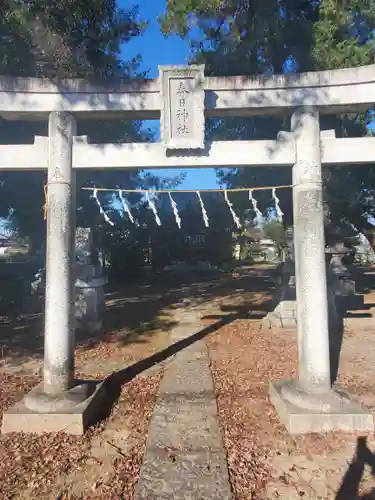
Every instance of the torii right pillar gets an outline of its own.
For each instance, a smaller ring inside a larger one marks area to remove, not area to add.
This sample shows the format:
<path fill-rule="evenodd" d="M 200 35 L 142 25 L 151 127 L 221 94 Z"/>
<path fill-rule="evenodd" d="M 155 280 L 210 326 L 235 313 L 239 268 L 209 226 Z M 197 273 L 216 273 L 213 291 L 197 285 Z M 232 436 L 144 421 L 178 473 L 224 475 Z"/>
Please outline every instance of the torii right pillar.
<path fill-rule="evenodd" d="M 297 321 L 299 360 L 299 378 L 295 380 L 270 382 L 270 398 L 282 422 L 291 434 L 300 434 L 313 432 L 344 431 L 372 431 L 374 427 L 372 415 L 331 384 L 327 293 L 324 239 L 321 154 L 319 114 L 315 108 L 305 107 L 296 111 L 292 118 L 292 133 L 296 150 L 296 162 L 293 168 L 293 187 L 294 237 L 296 273 Z"/>

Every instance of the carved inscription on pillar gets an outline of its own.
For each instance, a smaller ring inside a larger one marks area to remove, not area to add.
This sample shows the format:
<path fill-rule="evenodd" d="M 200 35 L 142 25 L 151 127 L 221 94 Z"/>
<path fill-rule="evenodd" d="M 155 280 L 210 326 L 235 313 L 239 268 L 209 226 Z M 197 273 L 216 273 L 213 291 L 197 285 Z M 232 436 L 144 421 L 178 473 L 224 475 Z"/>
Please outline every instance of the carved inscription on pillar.
<path fill-rule="evenodd" d="M 170 150 L 193 149 L 204 149 L 204 91 L 203 87 L 204 71 L 204 66 L 164 66 L 159 68 L 159 72 L 161 95 L 161 138 L 166 148 Z"/>

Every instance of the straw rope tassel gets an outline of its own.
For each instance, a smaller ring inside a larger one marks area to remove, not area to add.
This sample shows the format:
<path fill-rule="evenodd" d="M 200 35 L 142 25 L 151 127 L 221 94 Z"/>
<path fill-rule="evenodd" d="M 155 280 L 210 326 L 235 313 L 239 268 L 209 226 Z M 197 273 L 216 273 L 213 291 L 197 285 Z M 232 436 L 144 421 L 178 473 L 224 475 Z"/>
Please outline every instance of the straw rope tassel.
<path fill-rule="evenodd" d="M 98 198 L 97 189 L 94 189 L 93 194 L 94 195 L 92 195 L 96 202 L 99 208 L 101 214 L 102 214 L 105 221 L 112 226 L 116 225 L 111 221 L 109 217 L 104 210 Z"/>
<path fill-rule="evenodd" d="M 172 208 L 178 228 L 181 229 L 181 219 L 179 215 L 177 205 L 174 199 L 172 198 L 171 193 L 168 193 Z"/>
<path fill-rule="evenodd" d="M 241 225 L 239 217 L 236 214 L 234 210 L 233 205 L 230 201 L 228 197 L 227 191 L 224 191 L 224 194 L 225 200 L 228 206 L 230 211 L 233 218 L 233 220 L 239 230 L 241 227 Z"/>
<path fill-rule="evenodd" d="M 130 207 L 127 201 L 124 197 L 121 189 L 118 191 L 119 197 L 121 202 L 125 213 L 128 215 L 129 219 L 133 224 L 138 225 L 136 221 L 135 221 L 130 209 Z"/>
<path fill-rule="evenodd" d="M 196 191 L 200 204 L 202 212 L 203 219 L 204 221 L 205 227 L 209 227 L 209 221 L 207 213 L 202 199 L 201 194 L 199 191 Z"/>
<path fill-rule="evenodd" d="M 280 222 L 282 222 L 284 213 L 282 211 L 279 203 L 280 201 L 276 194 L 276 190 L 274 187 L 272 190 L 272 196 L 275 202 L 275 208 L 277 219 Z"/>
<path fill-rule="evenodd" d="M 151 199 L 149 196 L 149 192 L 146 193 L 146 198 L 148 205 L 149 209 L 153 212 L 155 219 L 157 225 L 160 226 L 162 225 L 160 218 L 159 218 L 155 204 Z"/>
<path fill-rule="evenodd" d="M 45 202 L 43 206 L 44 215 L 44 219 L 46 222 L 47 218 L 48 202 L 48 187 L 46 183 L 44 186 L 44 198 Z"/>
<path fill-rule="evenodd" d="M 256 215 L 256 217 L 259 222 L 262 220 L 263 220 L 263 216 L 261 212 L 258 207 L 257 202 L 253 196 L 253 191 L 251 188 L 249 191 L 249 200 L 251 201 L 253 209 Z"/>

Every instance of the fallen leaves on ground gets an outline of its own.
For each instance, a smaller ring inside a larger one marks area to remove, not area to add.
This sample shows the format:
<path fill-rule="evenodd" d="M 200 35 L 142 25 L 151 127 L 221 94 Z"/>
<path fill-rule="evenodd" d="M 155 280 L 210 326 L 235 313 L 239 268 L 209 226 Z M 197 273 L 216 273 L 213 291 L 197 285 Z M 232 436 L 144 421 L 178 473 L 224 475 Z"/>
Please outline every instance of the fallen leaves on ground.
<path fill-rule="evenodd" d="M 57 434 L 53 435 L 47 434 L 42 436 L 19 434 L 11 434 L 0 437 L 0 500 L 7 500 L 11 498 L 26 488 L 37 489 L 40 483 L 49 483 L 59 474 L 66 472 L 84 457 L 85 449 L 85 439 Z M 39 376 L 11 375 L 0 373 L 1 386 L 0 391 L 1 413 L 18 400 L 28 391 L 40 381 Z"/>
<path fill-rule="evenodd" d="M 262 329 L 259 321 L 237 320 L 207 338 L 224 444 L 227 451 L 228 465 L 234 500 L 259 500 L 274 498 L 290 499 L 296 497 L 329 499 L 334 498 L 353 455 L 358 435 L 339 433 L 315 434 L 293 437 L 286 432 L 268 398 L 268 385 L 271 380 L 295 378 L 297 374 L 298 351 L 295 331 Z M 363 478 L 359 491 L 370 491 L 374 481 Z M 352 381 L 356 394 L 361 377 L 356 378 L 354 370 Z M 317 493 L 323 482 L 327 483 L 327 496 Z M 270 496 L 269 486 L 275 486 L 275 496 Z M 351 357 L 352 348 L 345 356 Z M 374 439 L 370 434 L 369 444 Z"/>
<path fill-rule="evenodd" d="M 227 450 L 229 471 L 235 500 L 263 499 L 265 489 L 271 474 L 270 449 L 269 443 L 263 439 L 259 429 L 264 426 L 265 420 L 270 417 L 264 414 L 267 397 L 269 380 L 281 374 L 292 375 L 295 371 L 295 351 L 272 346 L 271 340 L 263 336 L 259 327 L 259 322 L 253 322 L 237 320 L 230 325 L 223 327 L 218 333 L 211 335 L 207 342 L 212 362 L 211 367 L 213 375 L 220 419 L 223 430 L 224 444 Z"/>
<path fill-rule="evenodd" d="M 120 397 L 106 421 L 90 429 L 84 437 L 70 436 L 62 433 L 41 435 L 29 434 L 12 434 L 0 437 L 0 500 L 8 500 L 12 498 L 83 499 L 117 500 L 121 498 L 132 499 L 134 494 L 134 487 L 138 479 L 149 422 L 161 377 L 161 371 L 151 376 L 141 376 L 129 382 L 122 387 Z M 2 413 L 40 380 L 36 377 L 2 374 L 0 376 L 0 400 Z M 96 457 L 92 449 L 93 439 L 106 441 L 108 428 L 111 436 L 126 430 L 127 439 L 131 444 L 131 448 L 122 452 L 121 448 L 115 449 L 110 462 L 106 464 Z M 69 479 L 81 473 L 81 492 L 77 495 L 73 484 Z M 100 481 L 93 481 L 94 472 L 99 472 L 102 477 Z M 59 484 L 59 492 L 55 489 Z"/>
<path fill-rule="evenodd" d="M 162 374 L 161 370 L 158 374 L 147 377 L 141 377 L 125 385 L 120 398 L 110 417 L 101 430 L 103 434 L 108 426 L 118 428 L 120 435 L 125 428 L 127 432 L 127 441 L 131 448 L 123 453 L 119 447 L 117 456 L 112 460 L 112 473 L 100 485 L 99 489 L 94 494 L 86 495 L 84 499 L 104 498 L 108 500 L 117 500 L 121 498 L 132 500 L 134 496 L 134 489 L 139 479 L 140 469 L 147 437 L 149 424 Z"/>

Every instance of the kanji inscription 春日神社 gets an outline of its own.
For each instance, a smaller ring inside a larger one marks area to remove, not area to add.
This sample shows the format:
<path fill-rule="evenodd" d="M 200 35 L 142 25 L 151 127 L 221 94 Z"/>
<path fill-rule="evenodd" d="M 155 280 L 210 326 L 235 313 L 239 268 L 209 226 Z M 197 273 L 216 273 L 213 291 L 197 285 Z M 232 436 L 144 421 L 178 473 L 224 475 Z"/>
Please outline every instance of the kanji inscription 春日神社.
<path fill-rule="evenodd" d="M 162 105 L 161 106 L 161 136 L 166 149 L 204 149 L 204 92 L 202 86 L 203 78 L 203 69 L 199 66 L 191 66 L 184 68 L 170 66 L 168 67 L 160 67 L 160 78 Z"/>
<path fill-rule="evenodd" d="M 187 109 L 187 101 L 189 97 L 189 92 L 184 81 L 180 81 L 176 94 L 177 98 L 177 104 L 178 102 L 176 114 L 177 122 L 177 127 L 176 131 L 178 136 L 184 136 L 189 134 L 189 113 Z"/>

